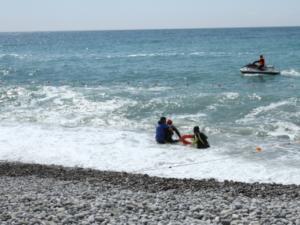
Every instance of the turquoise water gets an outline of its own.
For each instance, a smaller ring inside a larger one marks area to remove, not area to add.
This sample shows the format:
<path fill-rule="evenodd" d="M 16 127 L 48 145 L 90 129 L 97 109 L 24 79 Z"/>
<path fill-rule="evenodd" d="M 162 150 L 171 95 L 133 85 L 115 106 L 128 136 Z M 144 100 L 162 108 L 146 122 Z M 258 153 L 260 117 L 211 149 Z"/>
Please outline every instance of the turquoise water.
<path fill-rule="evenodd" d="M 160 116 L 171 117 L 182 133 L 190 133 L 193 126 L 199 125 L 208 136 L 212 147 L 208 153 L 220 158 L 231 156 L 236 159 L 240 160 L 238 168 L 248 163 L 257 165 L 265 171 L 257 180 L 264 181 L 275 181 L 281 173 L 279 182 L 299 182 L 300 148 L 300 28 L 211 29 L 122 31 L 68 32 L 20 33 L 0 33 L 0 127 L 5 134 L 0 141 L 0 160 L 17 160 L 64 164 L 71 159 L 57 160 L 61 152 L 53 153 L 57 149 L 70 148 L 70 154 L 74 154 L 75 147 L 97 149 L 101 152 L 109 139 L 111 149 L 128 148 L 132 149 L 143 148 L 146 152 L 155 149 L 156 154 L 166 151 L 181 151 L 187 148 L 183 146 L 164 147 L 156 145 L 153 138 L 155 125 Z M 242 76 L 239 71 L 240 67 L 259 58 L 259 54 L 265 54 L 266 64 L 272 64 L 283 72 L 278 76 Z M 91 164 L 92 158 L 80 155 L 73 164 L 101 168 L 96 161 L 100 161 L 101 155 Z M 86 129 L 95 129 L 91 133 L 102 135 L 107 134 L 106 140 L 95 141 L 96 137 L 89 139 L 91 135 L 86 133 Z M 46 158 L 27 158 L 26 153 L 37 153 L 42 148 Z M 253 181 L 257 173 L 252 171 L 245 178 L 229 177 L 238 180 Z M 144 159 L 140 158 L 136 163 L 120 169 L 143 168 L 140 164 Z M 258 162 L 257 156 L 250 155 L 258 145 L 263 149 Z M 159 162 L 149 163 L 150 167 L 166 163 L 170 157 L 164 158 L 159 156 Z M 175 157 L 171 163 L 184 163 L 197 160 L 191 156 L 187 161 L 181 161 Z M 215 170 L 211 175 L 218 178 L 225 175 Z M 119 168 L 113 163 L 104 167 L 110 169 Z M 67 146 L 63 144 L 65 138 L 71 137 Z M 195 177 L 205 177 L 203 172 L 196 173 Z M 23 152 L 11 154 L 17 149 L 23 149 Z M 24 144 L 23 138 L 30 138 L 29 142 Z M 177 172 L 170 172 L 167 176 L 175 176 Z M 105 161 L 114 161 L 108 155 Z M 125 151 L 118 156 L 124 159 Z M 47 157 L 50 152 L 56 156 Z"/>

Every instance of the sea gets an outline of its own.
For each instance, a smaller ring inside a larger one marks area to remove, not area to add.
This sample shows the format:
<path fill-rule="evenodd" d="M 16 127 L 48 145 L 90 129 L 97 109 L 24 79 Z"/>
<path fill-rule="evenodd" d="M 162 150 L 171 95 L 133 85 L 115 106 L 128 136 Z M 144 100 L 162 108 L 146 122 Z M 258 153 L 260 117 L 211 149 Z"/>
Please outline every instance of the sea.
<path fill-rule="evenodd" d="M 293 184 L 300 184 L 300 27 L 280 27 L 274 28 L 195 29 L 110 31 L 0 33 L 0 161 L 48 164 L 147 174 L 162 177 L 228 180 L 247 182 L 255 182 Z M 202 150 L 180 144 L 159 145 L 154 140 L 157 122 L 161 116 L 169 117 L 182 134 L 191 134 L 194 126 L 199 126 L 208 137 L 211 148 Z M 259 75 L 242 75 L 239 70 L 243 66 L 258 59 L 262 53 L 265 57 L 267 65 L 273 65 L 282 72 L 277 76 Z"/>

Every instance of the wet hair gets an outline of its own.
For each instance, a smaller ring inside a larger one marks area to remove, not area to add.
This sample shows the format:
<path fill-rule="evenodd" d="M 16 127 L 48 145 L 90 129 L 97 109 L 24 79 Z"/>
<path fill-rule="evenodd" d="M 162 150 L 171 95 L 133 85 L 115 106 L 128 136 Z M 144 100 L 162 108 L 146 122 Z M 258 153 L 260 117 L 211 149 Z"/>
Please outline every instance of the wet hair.
<path fill-rule="evenodd" d="M 200 132 L 200 130 L 199 126 L 195 126 L 193 129 L 194 133 Z"/>
<path fill-rule="evenodd" d="M 166 117 L 161 117 L 159 121 L 159 123 L 166 123 Z"/>

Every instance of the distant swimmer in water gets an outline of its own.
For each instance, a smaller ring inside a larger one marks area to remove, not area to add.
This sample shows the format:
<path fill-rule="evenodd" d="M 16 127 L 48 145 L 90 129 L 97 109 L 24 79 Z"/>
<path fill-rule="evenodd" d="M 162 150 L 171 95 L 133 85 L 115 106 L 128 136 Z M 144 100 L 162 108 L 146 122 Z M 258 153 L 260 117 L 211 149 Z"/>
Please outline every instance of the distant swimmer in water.
<path fill-rule="evenodd" d="M 260 55 L 260 59 L 252 63 L 252 64 L 257 66 L 258 69 L 263 70 L 263 69 L 265 66 L 265 60 L 263 55 Z"/>
<path fill-rule="evenodd" d="M 193 130 L 194 134 L 194 143 L 197 148 L 209 148 L 210 146 L 207 139 L 209 138 L 205 135 L 205 134 L 201 132 L 198 126 L 195 126 Z"/>
<path fill-rule="evenodd" d="M 166 117 L 161 117 L 156 128 L 156 142 L 160 144 L 164 144 L 168 142 L 167 139 L 167 135 L 170 131 L 171 133 L 171 127 L 170 129 L 166 122 Z"/>
<path fill-rule="evenodd" d="M 181 140 L 181 135 L 177 128 L 173 125 L 173 121 L 170 119 L 167 120 L 167 124 L 169 127 L 169 129 L 167 133 L 166 139 L 168 143 L 174 143 L 179 142 L 180 138 Z M 174 135 L 174 131 L 175 132 L 179 139 L 175 140 L 174 141 L 172 136 Z"/>

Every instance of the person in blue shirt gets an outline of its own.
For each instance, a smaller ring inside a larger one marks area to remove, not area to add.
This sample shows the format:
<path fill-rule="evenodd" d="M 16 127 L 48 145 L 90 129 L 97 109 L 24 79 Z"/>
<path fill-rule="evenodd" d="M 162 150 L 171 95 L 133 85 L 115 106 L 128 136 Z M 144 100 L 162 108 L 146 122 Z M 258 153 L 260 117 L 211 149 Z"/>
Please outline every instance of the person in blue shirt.
<path fill-rule="evenodd" d="M 167 139 L 167 135 L 169 131 L 170 128 L 169 127 L 166 122 L 166 117 L 161 117 L 156 128 L 156 142 L 160 144 L 164 144 L 168 142 Z"/>

